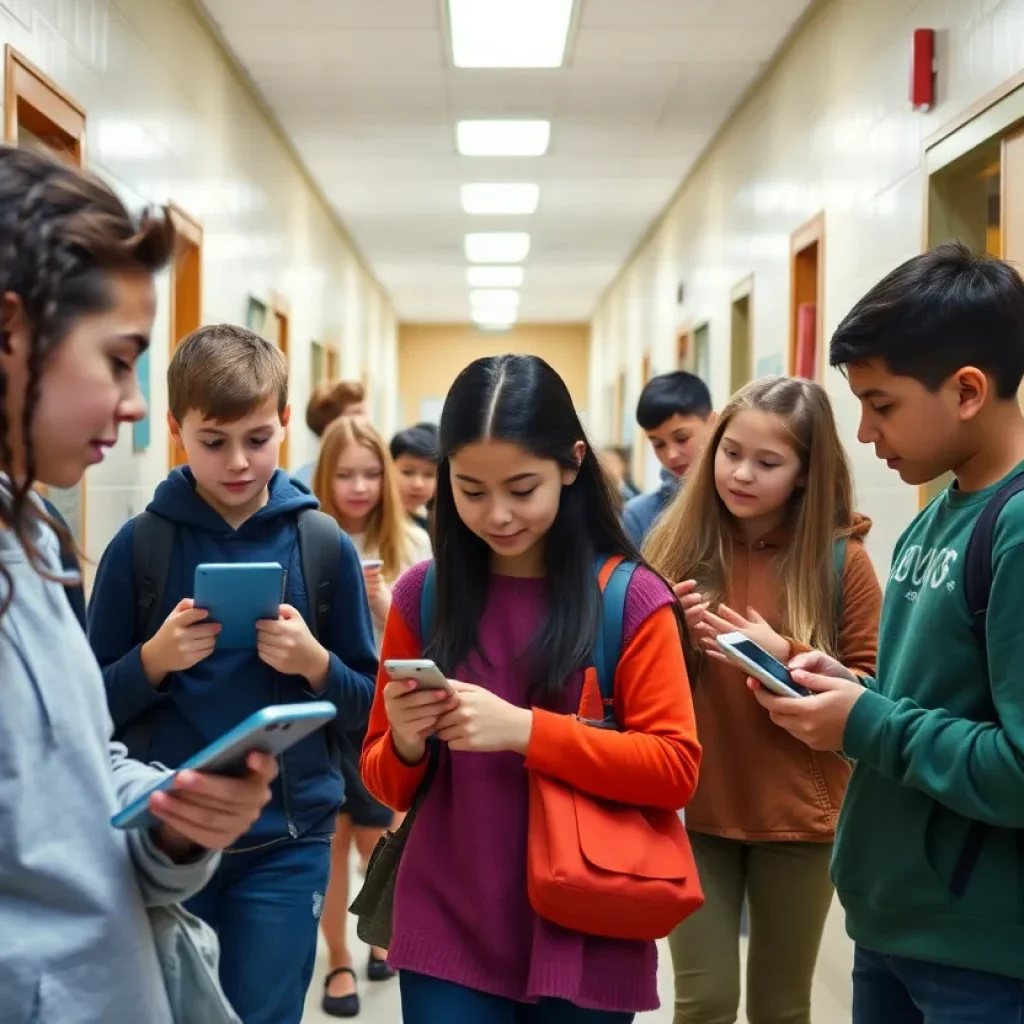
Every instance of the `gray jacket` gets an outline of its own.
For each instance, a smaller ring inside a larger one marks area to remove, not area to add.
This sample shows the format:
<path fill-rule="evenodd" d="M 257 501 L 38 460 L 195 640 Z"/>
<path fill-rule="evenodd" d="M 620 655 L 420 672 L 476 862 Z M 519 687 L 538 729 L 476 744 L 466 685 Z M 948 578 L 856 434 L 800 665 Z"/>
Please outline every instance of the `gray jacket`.
<path fill-rule="evenodd" d="M 181 901 L 201 889 L 217 866 L 217 858 L 211 854 L 178 867 L 156 849 L 146 832 L 121 832 L 110 826 L 109 818 L 155 783 L 163 772 L 128 759 L 122 745 L 110 742 L 111 727 L 100 670 L 59 583 L 40 578 L 11 532 L 0 529 L 0 563 L 13 580 L 14 599 L 0 622 L 0 1020 L 7 1024 L 171 1023 L 171 1014 L 146 909 Z M 57 540 L 47 528 L 37 539 L 48 565 L 61 572 Z M 9 586 L 0 573 L 0 602 L 9 595 Z"/>

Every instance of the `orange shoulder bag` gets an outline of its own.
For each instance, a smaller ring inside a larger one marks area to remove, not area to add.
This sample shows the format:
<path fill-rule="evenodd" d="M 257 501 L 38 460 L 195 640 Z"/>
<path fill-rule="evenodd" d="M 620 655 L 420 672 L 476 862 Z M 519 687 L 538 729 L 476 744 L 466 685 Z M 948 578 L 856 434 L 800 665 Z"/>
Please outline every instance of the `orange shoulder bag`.
<path fill-rule="evenodd" d="M 528 856 L 528 894 L 536 914 L 564 928 L 587 934 L 630 940 L 654 940 L 667 936 L 675 927 L 705 902 L 690 844 L 683 823 L 675 811 L 614 803 L 579 791 L 555 778 L 531 770 L 530 781 Z M 598 560 L 598 582 L 602 591 L 602 614 L 594 651 L 594 667 L 604 710 L 603 721 L 581 720 L 594 727 L 619 729 L 614 702 L 615 674 L 621 653 L 626 592 L 636 564 L 618 557 Z"/>

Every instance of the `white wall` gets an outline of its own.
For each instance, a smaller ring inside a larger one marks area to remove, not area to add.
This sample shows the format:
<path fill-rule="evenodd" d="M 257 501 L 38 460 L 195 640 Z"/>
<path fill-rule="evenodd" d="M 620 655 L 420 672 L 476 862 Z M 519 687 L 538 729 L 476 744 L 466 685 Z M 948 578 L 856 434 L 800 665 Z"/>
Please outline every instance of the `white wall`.
<path fill-rule="evenodd" d="M 675 369 L 677 328 L 710 321 L 712 388 L 718 406 L 729 397 L 730 288 L 752 273 L 755 277 L 753 305 L 754 361 L 789 351 L 790 233 L 819 213 L 825 213 L 825 342 L 854 301 L 891 268 L 922 249 L 923 184 L 922 141 L 1024 67 L 1024 0 L 832 0 L 813 17 L 721 135 L 649 239 L 602 300 L 593 321 L 591 419 L 597 437 L 610 433 L 609 385 L 623 368 L 627 369 L 631 404 L 639 392 L 643 353 L 650 352 L 653 372 Z M 857 408 L 839 374 L 827 370 L 825 377 L 854 465 L 860 508 L 876 522 L 868 543 L 877 568 L 885 574 L 895 540 L 919 506 L 916 490 L 904 485 L 855 440 Z M 938 103 L 931 113 L 914 113 L 908 98 L 911 40 L 914 28 L 937 29 Z M 685 282 L 685 306 L 675 305 L 678 282 Z"/>
<path fill-rule="evenodd" d="M 340 348 L 342 372 L 358 378 L 366 367 L 372 389 L 378 393 L 384 431 L 394 428 L 396 323 L 390 301 L 362 264 L 341 226 L 317 196 L 289 150 L 190 3 L 179 0 L 1 0 L 0 43 L 13 45 L 87 109 L 87 164 L 112 181 L 132 206 L 173 201 L 202 223 L 204 229 L 203 320 L 245 322 L 249 296 L 281 295 L 290 307 L 291 394 L 297 422 L 290 441 L 293 468 L 313 455 L 316 445 L 304 425 L 313 339 Z M 167 469 L 166 393 L 164 383 L 169 347 L 166 274 L 160 282 L 161 303 L 151 356 L 152 440 L 147 453 L 135 454 L 127 428 L 111 457 L 87 476 L 86 554 L 95 560 L 123 520 L 142 508 Z"/>

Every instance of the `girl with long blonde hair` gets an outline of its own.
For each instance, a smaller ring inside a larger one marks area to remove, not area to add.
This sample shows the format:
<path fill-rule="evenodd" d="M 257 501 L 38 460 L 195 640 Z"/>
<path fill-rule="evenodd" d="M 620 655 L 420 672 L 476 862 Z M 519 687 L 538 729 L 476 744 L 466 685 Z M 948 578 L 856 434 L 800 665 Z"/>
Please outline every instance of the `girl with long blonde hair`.
<path fill-rule="evenodd" d="M 811 980 L 832 895 L 829 862 L 836 821 L 851 769 L 837 754 L 816 754 L 773 723 L 746 689 L 743 673 L 724 660 L 714 640 L 724 632 L 741 631 L 783 663 L 812 646 L 831 652 L 857 671 L 874 673 L 881 589 L 862 541 L 871 523 L 855 513 L 851 475 L 826 391 L 812 381 L 775 377 L 752 382 L 739 391 L 722 412 L 698 465 L 648 538 L 644 551 L 653 566 L 672 581 L 687 617 L 690 651 L 698 667 L 694 693 L 696 718 L 704 755 L 697 791 L 685 813 L 706 897 L 705 907 L 679 927 L 669 939 L 676 973 L 676 1024 L 709 1024 L 736 1019 L 740 997 L 739 944 L 741 909 L 746 899 L 750 920 L 746 1016 L 763 1024 L 810 1024 Z"/>
<path fill-rule="evenodd" d="M 313 473 L 313 489 L 323 511 L 334 517 L 356 546 L 363 561 L 363 574 L 378 645 L 390 609 L 392 584 L 410 567 L 431 557 L 430 539 L 424 531 L 409 520 L 399 497 L 395 467 L 383 438 L 366 420 L 346 416 L 335 420 L 324 432 L 318 460 Z M 356 1017 L 360 1007 L 351 955 L 346 940 L 350 851 L 353 839 L 364 867 L 381 833 L 393 824 L 393 813 L 369 795 L 359 775 L 359 755 L 365 730 L 360 730 L 343 741 L 341 770 L 346 782 L 346 796 L 332 845 L 331 877 L 320 923 L 330 952 L 330 965 L 322 1007 L 329 1016 Z M 394 975 L 385 962 L 385 950 L 371 948 L 366 972 L 370 981 L 386 980 Z"/>

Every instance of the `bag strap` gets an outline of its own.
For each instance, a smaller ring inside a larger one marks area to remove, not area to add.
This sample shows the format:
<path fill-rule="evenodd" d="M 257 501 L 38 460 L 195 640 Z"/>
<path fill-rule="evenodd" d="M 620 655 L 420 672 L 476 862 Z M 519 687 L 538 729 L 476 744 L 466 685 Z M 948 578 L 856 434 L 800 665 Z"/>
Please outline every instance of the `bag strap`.
<path fill-rule="evenodd" d="M 161 611 L 177 532 L 174 522 L 148 510 L 135 517 L 132 533 L 132 561 L 135 603 L 135 645 L 144 643 L 155 635 L 162 624 Z"/>
<path fill-rule="evenodd" d="M 844 536 L 835 539 L 833 543 L 833 561 L 836 584 L 835 611 L 835 620 L 837 631 L 841 622 L 844 608 L 844 581 L 848 541 L 848 537 Z"/>
<path fill-rule="evenodd" d="M 1020 473 L 1003 485 L 987 502 L 972 530 L 965 553 L 964 590 L 972 631 L 983 658 L 987 662 L 987 642 L 986 627 L 988 606 L 994 573 L 993 568 L 994 535 L 999 516 L 1009 500 L 1024 489 L 1024 473 Z M 962 896 L 975 869 L 990 827 L 984 822 L 972 820 L 951 877 L 949 889 L 957 897 Z"/>
<path fill-rule="evenodd" d="M 310 620 L 308 624 L 315 639 L 323 644 L 330 631 L 332 603 L 337 590 L 340 559 L 341 532 L 335 520 L 330 516 L 316 509 L 306 508 L 299 511 L 297 518 L 297 530 L 301 569 L 309 607 Z"/>
<path fill-rule="evenodd" d="M 986 649 L 986 624 L 989 598 L 993 580 L 993 557 L 994 535 L 1000 513 L 1011 498 L 1024 489 L 1024 473 L 1020 473 L 1005 484 L 988 501 L 972 530 L 965 553 L 964 586 L 965 597 L 971 618 L 971 628 L 984 656 Z"/>
<path fill-rule="evenodd" d="M 628 561 L 620 556 L 605 557 L 599 556 L 595 563 L 598 584 L 602 592 L 602 605 L 594 651 L 594 663 L 604 714 L 602 725 L 607 728 L 619 729 L 615 711 L 614 698 L 615 676 L 621 656 L 624 636 L 624 623 L 627 592 L 634 573 L 638 566 L 636 562 Z"/>
<path fill-rule="evenodd" d="M 436 617 L 436 593 L 437 587 L 435 562 L 431 560 L 428 566 L 422 585 L 420 600 L 420 635 L 421 647 L 425 648 L 432 634 Z"/>

